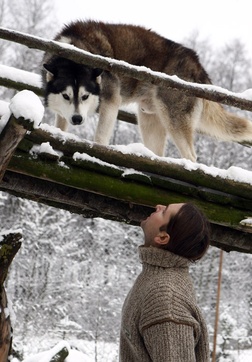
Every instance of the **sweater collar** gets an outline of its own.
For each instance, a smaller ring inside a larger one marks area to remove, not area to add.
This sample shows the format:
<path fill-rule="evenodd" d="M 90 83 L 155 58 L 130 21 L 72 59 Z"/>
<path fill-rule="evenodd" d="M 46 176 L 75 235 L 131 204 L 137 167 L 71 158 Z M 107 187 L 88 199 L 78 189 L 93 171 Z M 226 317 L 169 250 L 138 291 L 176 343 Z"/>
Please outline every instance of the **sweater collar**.
<path fill-rule="evenodd" d="M 148 264 L 161 267 L 170 268 L 176 267 L 183 268 L 188 268 L 190 264 L 189 260 L 185 258 L 172 253 L 166 250 L 161 249 L 154 247 L 149 246 L 151 247 L 140 246 L 139 248 L 139 252 L 140 260 L 141 260 L 143 264 Z"/>

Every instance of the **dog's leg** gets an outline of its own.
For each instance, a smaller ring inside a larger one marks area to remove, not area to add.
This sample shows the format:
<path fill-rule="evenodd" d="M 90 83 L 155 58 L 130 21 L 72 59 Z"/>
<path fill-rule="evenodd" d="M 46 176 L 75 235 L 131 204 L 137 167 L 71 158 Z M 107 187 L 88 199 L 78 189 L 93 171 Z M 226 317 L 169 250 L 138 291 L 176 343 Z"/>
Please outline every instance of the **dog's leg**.
<path fill-rule="evenodd" d="M 57 114 L 55 119 L 55 123 L 56 127 L 60 128 L 62 131 L 66 131 L 68 128 L 68 123 L 65 118 L 64 118 Z"/>
<path fill-rule="evenodd" d="M 200 120 L 202 112 L 202 103 L 200 102 L 193 103 L 193 101 L 187 99 L 183 100 L 181 96 L 178 98 L 176 93 L 174 98 L 169 99 L 166 94 L 166 100 L 169 105 L 168 108 L 161 99 L 158 107 L 157 107 L 159 116 L 166 131 L 170 135 L 180 154 L 182 158 L 185 158 L 195 162 L 197 158 L 194 146 L 194 136 L 196 127 Z M 182 106 L 187 107 L 192 109 L 189 111 L 183 111 Z"/>
<path fill-rule="evenodd" d="M 193 133 L 192 129 L 188 128 L 187 129 L 183 129 L 173 128 L 174 129 L 170 129 L 170 134 L 173 141 L 180 153 L 182 158 L 185 158 L 195 162 L 197 158 L 194 146 Z"/>
<path fill-rule="evenodd" d="M 121 98 L 119 94 L 118 95 L 113 97 L 113 98 L 108 101 L 103 99 L 100 103 L 99 110 L 99 120 L 95 135 L 95 142 L 105 145 L 108 145 L 113 132 L 118 113 L 119 108 L 121 103 Z"/>
<path fill-rule="evenodd" d="M 172 140 L 180 153 L 181 157 L 188 159 L 195 162 L 197 158 L 194 146 L 194 124 L 192 118 L 192 114 L 183 115 L 177 114 L 176 118 L 171 120 L 167 111 L 164 112 L 162 112 L 163 116 L 161 119 L 166 129 L 167 134 L 169 134 Z"/>
<path fill-rule="evenodd" d="M 139 107 L 138 114 L 138 122 L 140 129 L 140 131 L 144 145 L 152 151 L 159 156 L 163 156 L 165 152 L 166 138 L 166 130 L 162 124 L 157 114 L 151 113 L 143 113 Z"/>

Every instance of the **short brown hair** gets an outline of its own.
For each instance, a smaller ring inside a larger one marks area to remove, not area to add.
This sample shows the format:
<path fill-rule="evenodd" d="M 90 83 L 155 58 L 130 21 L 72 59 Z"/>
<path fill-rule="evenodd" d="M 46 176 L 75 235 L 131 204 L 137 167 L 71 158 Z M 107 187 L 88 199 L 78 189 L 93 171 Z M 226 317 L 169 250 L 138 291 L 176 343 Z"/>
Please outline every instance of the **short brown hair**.
<path fill-rule="evenodd" d="M 170 220 L 168 224 L 160 228 L 160 230 L 164 230 L 170 235 L 170 239 L 168 244 L 164 248 L 169 251 L 173 253 L 181 256 L 193 261 L 199 260 L 206 252 L 209 246 L 210 242 L 210 224 L 205 215 L 194 205 L 190 203 L 185 203 L 180 209 L 176 215 Z"/>

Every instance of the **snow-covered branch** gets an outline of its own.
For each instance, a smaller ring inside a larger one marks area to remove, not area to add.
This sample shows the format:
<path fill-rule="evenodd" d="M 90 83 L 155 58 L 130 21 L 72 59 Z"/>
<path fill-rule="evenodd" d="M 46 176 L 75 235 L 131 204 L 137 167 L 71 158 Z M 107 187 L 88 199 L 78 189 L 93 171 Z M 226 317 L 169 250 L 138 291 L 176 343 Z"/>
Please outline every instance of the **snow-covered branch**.
<path fill-rule="evenodd" d="M 22 44 L 32 48 L 41 49 L 39 50 L 50 52 L 55 54 L 92 67 L 98 67 L 137 79 L 149 82 L 156 85 L 178 89 L 183 91 L 188 95 L 203 98 L 247 110 L 252 111 L 251 91 L 249 90 L 242 93 L 234 93 L 222 88 L 211 85 L 203 85 L 185 81 L 180 79 L 174 75 L 167 75 L 163 73 L 153 71 L 145 67 L 134 66 L 123 61 L 117 60 L 96 55 L 90 53 L 75 47 L 71 45 L 49 40 L 4 28 L 0 28 L 0 38 Z"/>

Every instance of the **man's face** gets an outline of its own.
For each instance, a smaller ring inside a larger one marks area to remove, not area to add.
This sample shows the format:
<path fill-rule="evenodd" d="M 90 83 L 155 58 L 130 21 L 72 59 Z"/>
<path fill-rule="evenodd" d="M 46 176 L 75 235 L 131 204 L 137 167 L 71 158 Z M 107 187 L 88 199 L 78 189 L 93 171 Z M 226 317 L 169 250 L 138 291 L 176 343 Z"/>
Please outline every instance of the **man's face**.
<path fill-rule="evenodd" d="M 145 246 L 155 245 L 154 243 L 154 239 L 160 232 L 160 227 L 168 224 L 172 217 L 175 216 L 180 209 L 184 204 L 185 203 L 179 203 L 177 204 L 170 204 L 166 206 L 162 205 L 157 205 L 156 207 L 156 211 L 152 213 L 149 217 L 142 221 L 140 225 L 143 230 L 145 238 Z"/>

